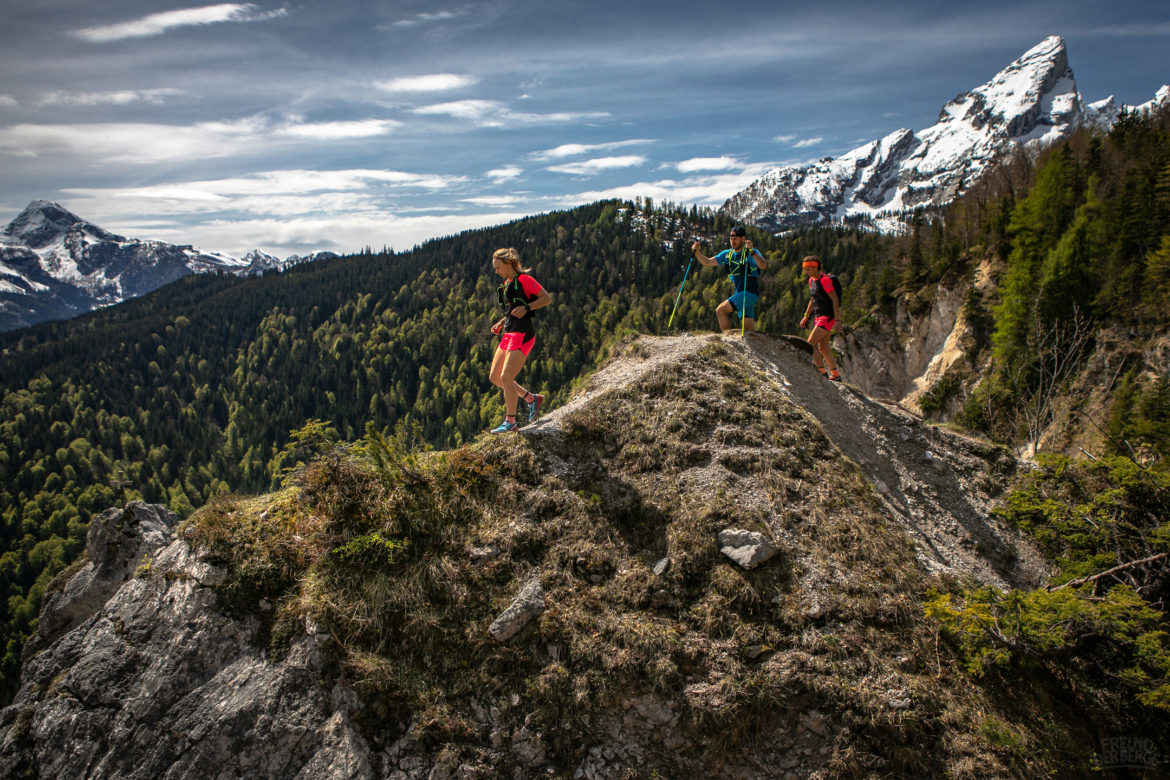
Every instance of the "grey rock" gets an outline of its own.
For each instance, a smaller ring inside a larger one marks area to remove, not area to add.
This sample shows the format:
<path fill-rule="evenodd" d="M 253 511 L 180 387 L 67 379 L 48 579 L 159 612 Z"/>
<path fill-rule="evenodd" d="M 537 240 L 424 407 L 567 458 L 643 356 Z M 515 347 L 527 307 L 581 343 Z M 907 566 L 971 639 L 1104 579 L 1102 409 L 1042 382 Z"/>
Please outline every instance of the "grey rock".
<path fill-rule="evenodd" d="M 799 721 L 802 726 L 808 730 L 822 737 L 827 737 L 828 730 L 825 724 L 825 716 L 817 710 L 811 710 L 799 717 Z"/>
<path fill-rule="evenodd" d="M 761 565 L 771 558 L 778 552 L 778 548 L 760 533 L 739 529 L 726 529 L 718 533 L 718 539 L 720 546 L 720 552 L 745 569 L 753 569 Z"/>
<path fill-rule="evenodd" d="M 540 735 L 532 732 L 525 725 L 512 737 L 512 754 L 522 763 L 530 769 L 542 766 L 546 760 L 546 753 Z"/>
<path fill-rule="evenodd" d="M 675 715 L 669 703 L 652 694 L 648 694 L 635 699 L 632 703 L 635 710 L 645 721 L 656 726 L 663 726 L 671 723 Z"/>
<path fill-rule="evenodd" d="M 112 508 L 95 517 L 87 534 L 86 546 L 89 562 L 67 582 L 64 588 L 45 597 L 39 619 L 36 641 L 29 646 L 32 650 L 38 649 L 62 632 L 76 626 L 99 610 L 121 585 L 159 549 L 171 542 L 178 519 L 176 515 L 165 508 L 136 501 L 128 504 L 125 509 Z"/>
<path fill-rule="evenodd" d="M 668 569 L 671 563 L 671 559 L 668 557 L 664 557 L 656 563 L 653 569 L 654 576 L 662 577 Z"/>
<path fill-rule="evenodd" d="M 499 555 L 499 550 L 491 546 L 485 546 L 483 547 L 472 547 L 469 551 L 469 555 L 472 562 L 477 565 L 481 565 L 495 558 Z"/>
<path fill-rule="evenodd" d="M 20 689 L 11 705 L 0 712 L 0 777 L 34 775 L 57 778 L 257 778 L 376 777 L 367 746 L 349 718 L 359 703 L 347 690 L 321 684 L 326 669 L 325 636 L 299 635 L 279 663 L 265 658 L 259 619 L 234 620 L 217 608 L 215 591 L 207 585 L 222 580 L 223 573 L 198 558 L 183 539 L 158 547 L 173 531 L 175 517 L 159 506 L 135 505 L 101 515 L 89 537 L 92 572 L 78 572 L 55 607 L 59 628 L 23 666 Z M 133 576 L 145 554 L 150 558 L 149 570 Z"/>
<path fill-rule="evenodd" d="M 498 641 L 505 642 L 516 634 L 533 618 L 540 615 L 544 610 L 544 593 L 539 581 L 534 580 L 526 585 L 508 608 L 489 626 L 489 633 Z"/>

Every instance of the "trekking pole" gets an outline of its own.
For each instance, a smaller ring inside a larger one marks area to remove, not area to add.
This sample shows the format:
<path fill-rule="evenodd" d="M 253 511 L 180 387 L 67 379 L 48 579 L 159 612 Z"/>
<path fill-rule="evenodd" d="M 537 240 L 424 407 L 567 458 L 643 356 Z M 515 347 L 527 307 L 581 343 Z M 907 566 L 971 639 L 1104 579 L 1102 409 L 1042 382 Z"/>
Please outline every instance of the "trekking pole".
<path fill-rule="evenodd" d="M 692 255 L 688 262 L 682 283 L 680 285 L 672 313 L 668 321 L 668 329 L 671 327 L 679 302 L 683 288 L 688 277 L 690 269 L 694 259 L 693 252 Z"/>
<path fill-rule="evenodd" d="M 747 282 L 748 262 L 749 256 L 748 251 L 745 247 L 743 250 L 743 301 L 740 312 L 741 328 L 741 339 L 745 334 L 745 326 L 746 314 L 745 312 L 747 305 L 746 299 L 747 295 Z"/>

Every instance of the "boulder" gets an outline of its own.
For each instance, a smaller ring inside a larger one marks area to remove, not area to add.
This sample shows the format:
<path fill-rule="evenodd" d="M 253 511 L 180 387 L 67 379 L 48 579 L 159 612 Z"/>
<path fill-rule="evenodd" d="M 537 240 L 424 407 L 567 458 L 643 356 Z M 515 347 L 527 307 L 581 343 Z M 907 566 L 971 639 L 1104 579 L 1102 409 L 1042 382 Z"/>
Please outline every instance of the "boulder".
<path fill-rule="evenodd" d="M 540 615 L 544 610 L 544 593 L 539 581 L 533 580 L 526 585 L 512 603 L 489 627 L 489 631 L 496 640 L 502 642 L 506 641 L 516 634 L 533 618 Z"/>
<path fill-rule="evenodd" d="M 726 529 L 718 533 L 720 552 L 745 569 L 753 569 L 761 565 L 771 558 L 778 552 L 778 548 L 773 544 L 761 533 L 738 529 Z"/>

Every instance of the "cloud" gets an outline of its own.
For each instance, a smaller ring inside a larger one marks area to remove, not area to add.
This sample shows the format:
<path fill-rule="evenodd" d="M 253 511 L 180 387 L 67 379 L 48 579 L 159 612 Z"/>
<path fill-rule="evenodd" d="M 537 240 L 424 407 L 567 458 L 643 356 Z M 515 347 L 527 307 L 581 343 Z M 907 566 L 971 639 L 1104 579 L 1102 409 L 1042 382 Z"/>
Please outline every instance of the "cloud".
<path fill-rule="evenodd" d="M 816 137 L 804 139 L 797 141 L 798 136 L 795 134 L 784 134 L 775 136 L 772 140 L 775 142 L 791 144 L 795 148 L 804 148 L 816 145 L 824 141 L 824 137 Z M 793 140 L 797 143 L 792 144 Z"/>
<path fill-rule="evenodd" d="M 424 12 L 393 23 L 394 27 L 410 27 L 433 22 L 449 21 L 463 14 L 449 11 L 442 11 L 430 13 Z"/>
<path fill-rule="evenodd" d="M 515 196 L 511 195 L 502 195 L 498 196 L 480 196 L 460 199 L 464 202 L 480 206 L 504 206 L 513 205 L 519 199 Z"/>
<path fill-rule="evenodd" d="M 593 175 L 605 170 L 620 168 L 633 167 L 645 164 L 646 157 L 639 155 L 607 157 L 548 167 L 547 170 L 554 172 L 576 175 Z"/>
<path fill-rule="evenodd" d="M 355 252 L 367 246 L 379 249 L 385 246 L 406 249 L 435 237 L 502 224 L 524 217 L 529 213 L 517 210 L 500 211 L 492 210 L 467 214 L 432 213 L 407 216 L 396 210 L 371 207 L 367 205 L 283 218 L 228 218 L 208 220 L 197 225 L 151 226 L 139 223 L 143 236 L 176 244 L 192 244 L 206 251 L 215 251 L 239 258 L 252 249 L 259 248 L 279 255 L 304 254 L 318 250 L 330 250 L 342 253 Z M 111 230 L 121 230 L 111 222 Z"/>
<path fill-rule="evenodd" d="M 278 247 L 300 252 L 322 249 L 355 251 L 366 245 L 379 247 L 390 243 L 404 248 L 434 235 L 445 235 L 519 218 L 521 213 L 467 215 L 443 206 L 426 209 L 423 216 L 403 217 L 409 209 L 388 206 L 398 202 L 404 190 L 434 191 L 460 187 L 466 180 L 462 177 L 375 169 L 317 170 L 292 169 L 268 171 L 247 176 L 125 188 L 78 188 L 62 190 L 62 205 L 111 230 L 127 234 L 132 227 L 138 236 L 201 247 L 239 257 L 253 248 Z M 515 198 L 471 199 L 462 202 L 489 209 L 506 206 Z M 455 214 L 438 216 L 450 210 Z"/>
<path fill-rule="evenodd" d="M 181 27 L 205 25 L 226 22 L 251 22 L 269 20 L 287 15 L 287 10 L 281 9 L 265 12 L 257 5 L 249 3 L 244 4 L 228 3 L 152 14 L 136 20 L 111 25 L 92 27 L 71 31 L 69 35 L 93 43 L 105 43 L 132 38 L 156 36 Z"/>
<path fill-rule="evenodd" d="M 509 165 L 487 171 L 484 175 L 498 183 L 512 180 L 517 178 L 523 173 L 523 169 L 518 166 L 513 165 Z"/>
<path fill-rule="evenodd" d="M 773 163 L 751 163 L 738 172 L 713 174 L 682 179 L 663 179 L 655 181 L 642 181 L 603 190 L 586 191 L 559 198 L 553 206 L 565 208 L 606 199 L 633 199 L 637 197 L 650 197 L 657 201 L 668 201 L 676 203 L 694 203 L 699 205 L 720 206 L 731 196 L 741 191 L 773 167 Z"/>
<path fill-rule="evenodd" d="M 147 163 L 174 160 L 185 160 L 227 156 L 238 152 L 246 143 L 246 137 L 209 126 L 184 126 L 119 123 L 48 125 L 21 124 L 0 128 L 0 153 L 23 157 L 60 156 L 78 156 L 98 165 L 113 163 Z"/>
<path fill-rule="evenodd" d="M 397 120 L 375 119 L 317 123 L 286 122 L 275 126 L 265 117 L 256 116 L 230 121 L 205 122 L 192 125 L 172 125 L 141 123 L 104 123 L 65 125 L 18 124 L 0 128 L 0 154 L 31 158 L 49 156 L 82 158 L 96 166 L 121 163 L 146 164 L 178 160 L 227 157 L 278 141 L 290 142 L 338 141 L 367 138 L 388 134 L 401 125 Z"/>
<path fill-rule="evenodd" d="M 445 189 L 465 180 L 464 178 L 379 169 L 348 169 L 327 171 L 298 169 L 287 169 L 261 172 L 247 176 L 185 182 L 144 187 L 95 189 L 75 188 L 62 191 L 72 195 L 96 199 L 158 201 L 172 202 L 177 209 L 188 208 L 178 202 L 190 204 L 222 204 L 234 197 L 249 196 L 313 195 L 324 192 L 363 191 L 375 186 L 416 187 L 432 190 Z"/>
<path fill-rule="evenodd" d="M 39 106 L 71 106 L 88 107 L 106 105 L 122 106 L 138 102 L 142 102 L 153 105 L 163 105 L 167 98 L 182 94 L 179 89 L 160 88 L 145 90 L 126 90 L 95 92 L 73 92 L 55 91 L 47 94 L 38 101 Z"/>
<path fill-rule="evenodd" d="M 565 112 L 543 114 L 514 112 L 502 102 L 491 100 L 469 99 L 425 106 L 413 109 L 413 113 L 421 115 L 441 115 L 459 119 L 468 120 L 481 127 L 499 127 L 509 124 L 537 124 L 562 122 L 593 118 L 600 118 L 609 116 L 608 112 L 573 113 Z"/>
<path fill-rule="evenodd" d="M 1107 25 L 1093 28 L 1084 34 L 1091 35 L 1097 35 L 1109 37 L 1160 37 L 1170 35 L 1170 23 L 1142 23 L 1123 25 Z"/>
<path fill-rule="evenodd" d="M 450 90 L 474 85 L 479 79 L 465 75 L 445 73 L 408 77 L 402 77 L 380 82 L 375 82 L 374 86 L 382 90 L 390 92 L 430 92 Z"/>
<path fill-rule="evenodd" d="M 628 140 L 596 144 L 582 144 L 574 143 L 564 144 L 551 149 L 535 152 L 531 155 L 532 159 L 544 161 L 580 155 L 600 151 L 609 151 L 633 145 L 653 143 L 653 139 L 632 139 Z"/>
<path fill-rule="evenodd" d="M 344 121 L 318 123 L 294 124 L 278 129 L 276 135 L 295 138 L 321 140 L 338 140 L 374 137 L 386 134 L 403 125 L 399 121 L 385 119 L 381 120 L 370 119 L 366 120 Z"/>
<path fill-rule="evenodd" d="M 701 171 L 727 170 L 742 167 L 742 163 L 736 158 L 728 156 L 723 156 L 715 158 L 710 157 L 700 158 L 694 158 L 677 163 L 677 170 L 683 173 L 691 173 Z"/>
<path fill-rule="evenodd" d="M 14 98 L 6 94 L 0 94 L 0 108 L 10 108 L 14 109 L 19 107 L 18 101 Z"/>

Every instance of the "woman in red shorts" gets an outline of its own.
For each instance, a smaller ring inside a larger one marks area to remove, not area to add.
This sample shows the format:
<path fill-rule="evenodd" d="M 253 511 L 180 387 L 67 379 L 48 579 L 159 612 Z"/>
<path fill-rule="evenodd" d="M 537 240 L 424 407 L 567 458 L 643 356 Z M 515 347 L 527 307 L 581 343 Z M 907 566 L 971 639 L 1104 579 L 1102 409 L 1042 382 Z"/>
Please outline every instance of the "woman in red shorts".
<path fill-rule="evenodd" d="M 551 295 L 522 268 L 518 253 L 514 248 L 500 248 L 493 253 L 492 261 L 495 272 L 504 280 L 497 290 L 497 298 L 504 316 L 491 327 L 492 334 L 502 334 L 490 369 L 490 381 L 503 389 L 507 416 L 503 423 L 490 432 L 497 434 L 517 429 L 516 414 L 519 399 L 523 397 L 528 407 L 528 421 L 535 420 L 544 399 L 543 395 L 527 391 L 515 381 L 535 343 L 535 330 L 531 313 L 551 303 Z"/>
<path fill-rule="evenodd" d="M 814 327 L 807 340 L 813 348 L 813 362 L 819 372 L 834 381 L 840 381 L 840 376 L 829 344 L 831 331 L 835 328 L 840 315 L 840 307 L 838 291 L 834 289 L 831 278 L 822 272 L 820 258 L 814 254 L 804 258 L 802 266 L 809 279 L 810 300 L 804 316 L 799 323 L 804 328 L 811 314 L 813 318 Z M 826 374 L 826 363 L 829 370 Z"/>

